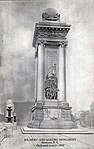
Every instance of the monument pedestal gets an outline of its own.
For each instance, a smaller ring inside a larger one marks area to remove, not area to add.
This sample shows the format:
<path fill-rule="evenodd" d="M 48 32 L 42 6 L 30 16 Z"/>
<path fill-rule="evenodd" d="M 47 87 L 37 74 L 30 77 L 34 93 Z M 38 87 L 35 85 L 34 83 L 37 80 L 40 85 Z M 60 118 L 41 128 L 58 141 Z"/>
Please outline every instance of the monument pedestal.
<path fill-rule="evenodd" d="M 4 127 L 6 128 L 6 137 L 9 138 L 13 137 L 13 123 L 4 123 L 3 126 Z"/>
<path fill-rule="evenodd" d="M 33 117 L 31 122 L 28 123 L 27 127 L 32 128 L 40 128 L 40 125 L 42 121 L 44 116 L 43 109 L 43 101 L 40 101 L 36 103 L 31 110 L 32 114 L 33 112 Z"/>
<path fill-rule="evenodd" d="M 13 122 L 13 130 L 17 130 L 17 122 Z"/>
<path fill-rule="evenodd" d="M 55 129 L 68 129 L 77 128 L 76 124 L 73 122 L 72 123 L 71 116 L 71 107 L 69 107 L 69 104 L 65 102 L 62 103 L 57 100 L 47 100 L 44 105 L 44 116 L 43 120 L 40 125 L 40 128 Z"/>
<path fill-rule="evenodd" d="M 48 99 L 43 102 L 41 101 L 42 102 L 35 104 L 37 105 L 32 108 L 32 112 L 34 109 L 34 121 L 33 121 L 29 123 L 28 122 L 28 126 L 29 128 L 33 128 L 50 129 L 70 129 L 77 128 L 76 124 L 72 121 L 71 111 L 71 107 L 68 106 L 70 105 L 66 102 L 61 102 L 57 100 L 50 100 Z"/>

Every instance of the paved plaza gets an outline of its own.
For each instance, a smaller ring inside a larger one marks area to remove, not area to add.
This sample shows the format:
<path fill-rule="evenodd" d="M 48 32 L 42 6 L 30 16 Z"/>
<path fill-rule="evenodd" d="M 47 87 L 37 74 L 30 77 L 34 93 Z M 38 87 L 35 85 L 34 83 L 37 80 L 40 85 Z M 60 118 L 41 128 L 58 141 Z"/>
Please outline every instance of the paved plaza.
<path fill-rule="evenodd" d="M 54 148 L 59 149 L 94 149 L 94 134 L 22 134 L 21 129 L 19 126 L 18 129 L 13 132 L 13 137 L 11 138 L 6 138 L 1 142 L 0 149 L 43 149 L 41 148 L 46 149 L 50 148 L 52 149 L 56 149 Z M 85 128 L 81 128 L 88 131 L 89 132 L 94 132 L 94 129 Z"/>

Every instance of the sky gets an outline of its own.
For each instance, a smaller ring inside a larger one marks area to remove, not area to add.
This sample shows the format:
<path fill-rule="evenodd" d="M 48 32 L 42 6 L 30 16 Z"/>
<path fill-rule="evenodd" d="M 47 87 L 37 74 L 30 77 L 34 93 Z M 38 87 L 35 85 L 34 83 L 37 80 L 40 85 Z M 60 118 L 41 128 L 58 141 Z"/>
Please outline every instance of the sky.
<path fill-rule="evenodd" d="M 29 0 L 27 1 L 5 1 L 0 2 L 0 52 L 1 56 L 0 79 L 0 102 L 2 103 L 10 98 L 14 101 L 20 102 L 27 101 L 34 101 L 34 56 L 35 50 L 32 46 L 33 35 L 34 33 L 35 23 L 41 21 L 41 16 L 44 9 L 49 8 L 53 8 L 57 10 L 60 14 L 60 18 L 61 22 L 66 23 L 71 25 L 71 28 L 69 32 L 67 37 L 68 41 L 67 54 L 67 100 L 72 108 L 73 106 L 73 111 L 83 110 L 89 110 L 92 102 L 94 98 L 94 40 L 93 42 L 94 34 L 94 0 L 70 0 L 72 1 L 66 0 Z"/>

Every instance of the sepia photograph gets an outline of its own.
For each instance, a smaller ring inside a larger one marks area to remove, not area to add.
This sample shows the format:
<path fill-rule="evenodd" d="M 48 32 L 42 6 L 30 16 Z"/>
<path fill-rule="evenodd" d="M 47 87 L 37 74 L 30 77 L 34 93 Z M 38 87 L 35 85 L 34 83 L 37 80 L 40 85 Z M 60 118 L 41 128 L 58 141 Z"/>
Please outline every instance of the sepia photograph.
<path fill-rule="evenodd" d="M 0 149 L 94 149 L 94 0 L 0 0 Z"/>

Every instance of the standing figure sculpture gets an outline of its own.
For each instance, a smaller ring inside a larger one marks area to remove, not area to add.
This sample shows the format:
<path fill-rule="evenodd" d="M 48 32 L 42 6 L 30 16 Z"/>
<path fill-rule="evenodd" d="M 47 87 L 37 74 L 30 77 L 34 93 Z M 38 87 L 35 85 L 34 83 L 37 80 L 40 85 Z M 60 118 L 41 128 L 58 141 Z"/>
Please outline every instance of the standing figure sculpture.
<path fill-rule="evenodd" d="M 45 87 L 45 95 L 46 99 L 57 99 L 57 95 L 59 90 L 58 89 L 57 82 L 56 69 L 56 64 L 53 64 L 55 65 L 50 67 L 46 76 Z"/>

